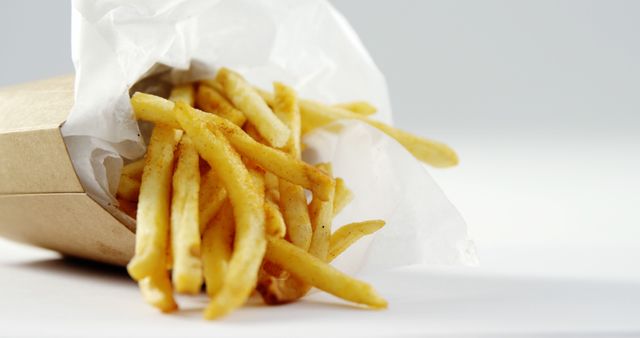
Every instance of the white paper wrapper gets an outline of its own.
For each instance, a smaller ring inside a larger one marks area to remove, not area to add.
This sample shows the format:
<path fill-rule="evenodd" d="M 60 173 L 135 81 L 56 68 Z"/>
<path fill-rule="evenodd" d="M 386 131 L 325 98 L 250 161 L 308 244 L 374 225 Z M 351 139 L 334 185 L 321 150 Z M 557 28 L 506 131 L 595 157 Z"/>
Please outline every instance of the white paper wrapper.
<path fill-rule="evenodd" d="M 129 103 L 129 89 L 142 78 L 153 76 L 162 83 L 174 83 L 210 77 L 218 67 L 226 66 L 238 71 L 253 83 L 268 89 L 273 81 L 281 81 L 294 87 L 300 96 L 330 102 L 367 100 L 379 108 L 375 118 L 391 123 L 391 111 L 384 78 L 345 19 L 324 0 L 277 0 L 267 1 L 245 0 L 135 0 L 73 1 L 73 59 L 76 70 L 75 105 L 62 130 L 68 149 L 81 182 L 95 200 L 107 207 L 113 204 L 123 159 L 136 159 L 144 154 L 144 144 Z M 345 121 L 339 135 L 319 130 L 303 140 L 310 148 L 305 155 L 312 160 L 332 161 L 337 175 L 344 178 L 357 197 L 336 219 L 335 226 L 351 221 L 378 218 L 386 219 L 389 223 L 374 237 L 357 245 L 335 263 L 340 267 L 352 271 L 359 267 L 370 270 L 420 263 L 453 264 L 473 264 L 476 260 L 463 220 L 418 161 L 393 140 L 374 128 L 352 121 Z M 162 86 L 150 86 L 143 80 L 136 88 L 151 91 L 161 91 Z"/>

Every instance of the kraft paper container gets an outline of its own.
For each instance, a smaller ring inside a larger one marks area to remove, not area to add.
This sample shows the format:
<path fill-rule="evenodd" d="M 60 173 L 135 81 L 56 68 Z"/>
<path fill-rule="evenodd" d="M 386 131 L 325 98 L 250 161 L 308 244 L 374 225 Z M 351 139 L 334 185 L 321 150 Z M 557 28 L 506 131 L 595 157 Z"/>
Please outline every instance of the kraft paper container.
<path fill-rule="evenodd" d="M 80 183 L 66 149 L 60 129 L 73 105 L 73 76 L 65 76 L 8 87 L 0 89 L 0 236 L 16 241 L 54 250 L 66 255 L 84 258 L 111 264 L 125 265 L 134 254 L 134 230 L 119 221 L 87 195 Z"/>

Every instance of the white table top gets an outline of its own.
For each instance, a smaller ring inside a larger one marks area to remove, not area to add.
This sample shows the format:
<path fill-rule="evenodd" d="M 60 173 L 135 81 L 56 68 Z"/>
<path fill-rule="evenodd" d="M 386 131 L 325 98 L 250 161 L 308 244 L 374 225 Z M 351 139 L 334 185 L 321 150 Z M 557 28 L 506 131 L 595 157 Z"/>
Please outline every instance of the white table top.
<path fill-rule="evenodd" d="M 162 337 L 166 336 L 267 337 L 325 337 L 384 336 L 395 337 L 420 336 L 475 337 L 583 336 L 597 335 L 611 337 L 640 334 L 640 278 L 597 278 L 584 271 L 564 271 L 545 275 L 538 273 L 505 272 L 496 267 L 468 268 L 408 267 L 381 274 L 360 276 L 373 284 L 391 303 L 387 311 L 371 311 L 354 307 L 324 294 L 316 293 L 301 303 L 276 307 L 264 307 L 258 299 L 221 321 L 207 322 L 200 316 L 207 297 L 179 297 L 183 310 L 171 315 L 164 315 L 143 303 L 136 286 L 123 269 L 59 258 L 57 254 L 0 240 L 0 274 L 4 277 L 0 287 L 0 336 L 112 336 L 117 335 Z M 488 264 L 505 264 L 487 254 Z"/>

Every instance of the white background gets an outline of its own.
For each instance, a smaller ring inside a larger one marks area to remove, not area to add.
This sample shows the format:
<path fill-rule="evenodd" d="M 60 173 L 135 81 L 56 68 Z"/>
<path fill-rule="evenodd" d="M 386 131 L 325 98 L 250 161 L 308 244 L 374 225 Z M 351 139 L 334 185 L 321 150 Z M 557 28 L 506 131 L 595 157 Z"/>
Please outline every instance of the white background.
<path fill-rule="evenodd" d="M 640 283 L 640 175 L 640 19 L 640 1 L 397 1 L 343 0 L 334 2 L 355 28 L 388 80 L 397 127 L 447 142 L 458 151 L 462 162 L 456 169 L 430 171 L 466 219 L 478 249 L 483 271 L 580 280 Z M 28 1 L 0 2 L 1 85 L 73 72 L 70 56 L 70 5 L 65 1 Z M 25 253 L 24 249 L 1 242 L 0 255 L 8 257 Z"/>

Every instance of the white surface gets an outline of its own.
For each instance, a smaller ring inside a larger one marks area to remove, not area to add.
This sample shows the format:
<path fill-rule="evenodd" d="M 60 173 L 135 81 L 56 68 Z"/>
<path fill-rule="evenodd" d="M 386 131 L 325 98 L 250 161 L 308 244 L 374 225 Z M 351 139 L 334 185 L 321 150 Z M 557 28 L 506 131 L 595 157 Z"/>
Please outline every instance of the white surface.
<path fill-rule="evenodd" d="M 388 80 L 397 126 L 448 142 L 459 151 L 462 162 L 456 170 L 430 170 L 440 185 L 464 216 L 477 243 L 482 267 L 471 272 L 430 271 L 420 280 L 427 304 L 414 313 L 394 296 L 390 312 L 355 312 L 361 327 L 383 330 L 380 314 L 403 317 L 426 332 L 443 332 L 436 329 L 470 332 L 469 336 L 513 336 L 507 329 L 530 337 L 546 331 L 548 336 L 615 337 L 614 331 L 635 330 L 630 336 L 638 336 L 640 262 L 640 169 L 639 60 L 640 2 L 579 0 L 549 1 L 472 1 L 351 0 L 334 2 L 353 25 Z M 203 323 L 197 310 L 192 319 L 159 315 L 142 303 L 135 288 L 123 274 L 111 274 L 54 262 L 26 265 L 21 263 L 51 256 L 0 242 L 0 315 L 0 336 L 5 332 L 23 332 L 41 336 L 52 322 L 52 334 L 98 326 L 105 333 L 146 326 L 168 334 L 175 328 L 187 326 L 201 335 L 216 336 L 222 325 L 246 332 L 248 326 L 272 327 L 280 324 L 268 322 L 275 309 L 246 309 L 228 323 Z M 9 84 L 72 71 L 69 52 L 69 4 L 63 1 L 0 1 L 0 35 L 10 48 L 0 54 L 0 64 L 5 65 L 0 83 Z M 326 327 L 317 323 L 324 309 L 300 304 L 276 309 L 306 324 L 313 333 Z M 367 278 L 386 293 L 392 276 Z M 355 313 L 350 309 L 338 309 L 340 316 Z M 43 306 L 36 295 L 46 296 Z M 352 325 L 339 319 L 335 325 Z M 37 321 L 28 313 L 40 315 Z"/>
<path fill-rule="evenodd" d="M 536 336 L 559 337 L 585 337 L 592 336 L 611 337 L 640 335 L 640 280 L 588 279 L 547 274 L 543 276 L 510 273 L 492 268 L 430 268 L 410 267 L 361 277 L 373 284 L 390 301 L 390 309 L 383 311 L 371 311 L 354 307 L 322 294 L 317 293 L 300 303 L 276 307 L 264 307 L 258 299 L 219 322 L 205 322 L 201 314 L 206 297 L 178 299 L 185 309 L 173 315 L 163 315 L 142 302 L 135 283 L 131 281 L 124 270 L 87 263 L 60 259 L 56 254 L 37 249 L 31 249 L 0 240 L 0 273 L 4 278 L 0 294 L 0 336 L 41 336 L 45 331 L 48 336 L 142 336 L 165 337 L 213 336 L 218 337 L 426 337 L 527 337 Z"/>

